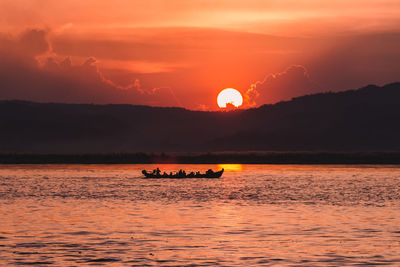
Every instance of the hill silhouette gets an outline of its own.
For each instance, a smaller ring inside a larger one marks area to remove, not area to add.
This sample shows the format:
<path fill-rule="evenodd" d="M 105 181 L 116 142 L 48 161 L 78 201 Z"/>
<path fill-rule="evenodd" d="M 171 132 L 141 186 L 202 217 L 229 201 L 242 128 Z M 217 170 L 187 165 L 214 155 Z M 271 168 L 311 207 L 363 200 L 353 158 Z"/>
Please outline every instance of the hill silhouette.
<path fill-rule="evenodd" d="M 214 112 L 192 111 L 181 108 L 164 108 L 143 106 L 40 103 L 21 101 L 0 101 L 0 152 L 63 153 L 154 152 L 249 151 L 265 150 L 280 151 L 395 151 L 400 150 L 400 110 L 399 106 L 400 92 L 400 83 L 394 83 L 381 87 L 370 85 L 361 89 L 335 93 L 324 93 L 305 96 L 272 105 L 265 105 L 258 108 L 228 112 Z"/>

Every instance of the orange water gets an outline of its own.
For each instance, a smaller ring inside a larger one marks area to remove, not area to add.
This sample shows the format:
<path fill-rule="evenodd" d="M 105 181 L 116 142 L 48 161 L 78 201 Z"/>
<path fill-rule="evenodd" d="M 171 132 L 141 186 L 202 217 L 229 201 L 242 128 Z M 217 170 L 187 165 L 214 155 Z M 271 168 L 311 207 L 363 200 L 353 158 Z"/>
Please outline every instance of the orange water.
<path fill-rule="evenodd" d="M 0 169 L 0 265 L 30 264 L 64 266 L 99 264 L 121 266 L 161 265 L 166 266 L 204 265 L 209 266 L 248 266 L 252 265 L 305 266 L 400 265 L 400 166 L 300 166 L 254 165 L 164 165 L 159 168 L 168 171 L 178 169 L 201 171 L 223 167 L 227 170 L 221 179 L 141 179 L 140 170 L 145 169 L 151 170 L 156 166 L 146 165 L 2 165 Z"/>

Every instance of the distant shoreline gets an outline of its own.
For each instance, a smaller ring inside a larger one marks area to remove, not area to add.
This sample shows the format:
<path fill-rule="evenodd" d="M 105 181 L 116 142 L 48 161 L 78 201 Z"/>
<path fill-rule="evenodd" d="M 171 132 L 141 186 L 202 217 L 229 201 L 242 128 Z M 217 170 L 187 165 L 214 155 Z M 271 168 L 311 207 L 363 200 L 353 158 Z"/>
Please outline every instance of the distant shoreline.
<path fill-rule="evenodd" d="M 400 164 L 400 152 L 219 152 L 213 153 L 120 153 L 78 154 L 40 154 L 18 153 L 0 153 L 0 164 L 374 164 L 391 165 Z"/>

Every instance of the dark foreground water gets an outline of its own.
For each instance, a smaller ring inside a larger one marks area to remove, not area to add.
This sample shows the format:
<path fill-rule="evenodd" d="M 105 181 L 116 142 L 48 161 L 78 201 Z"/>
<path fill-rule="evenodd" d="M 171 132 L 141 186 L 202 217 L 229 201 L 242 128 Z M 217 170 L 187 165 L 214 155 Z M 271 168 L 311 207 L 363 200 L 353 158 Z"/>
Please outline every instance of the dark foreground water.
<path fill-rule="evenodd" d="M 400 167 L 392 166 L 287 166 L 265 165 L 225 165 L 226 172 L 221 179 L 187 179 L 183 180 L 141 179 L 140 169 L 154 169 L 149 165 L 0 165 L 0 265 L 47 265 L 64 266 L 87 265 L 143 266 L 149 265 L 180 266 L 190 265 L 197 266 L 355 266 L 388 265 L 400 266 Z M 170 170 L 182 168 L 189 170 L 203 170 L 221 168 L 215 165 L 163 165 L 162 169 Z"/>

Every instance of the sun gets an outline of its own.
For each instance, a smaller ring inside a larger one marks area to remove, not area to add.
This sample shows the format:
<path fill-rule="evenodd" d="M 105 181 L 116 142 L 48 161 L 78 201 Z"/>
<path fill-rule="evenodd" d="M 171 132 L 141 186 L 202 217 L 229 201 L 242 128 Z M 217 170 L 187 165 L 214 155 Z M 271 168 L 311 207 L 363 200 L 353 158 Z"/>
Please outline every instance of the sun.
<path fill-rule="evenodd" d="M 240 92 L 237 90 L 233 88 L 228 88 L 224 89 L 218 94 L 217 99 L 218 106 L 221 108 L 226 108 L 228 103 L 236 107 L 238 107 L 242 105 L 243 103 L 243 98 Z"/>

